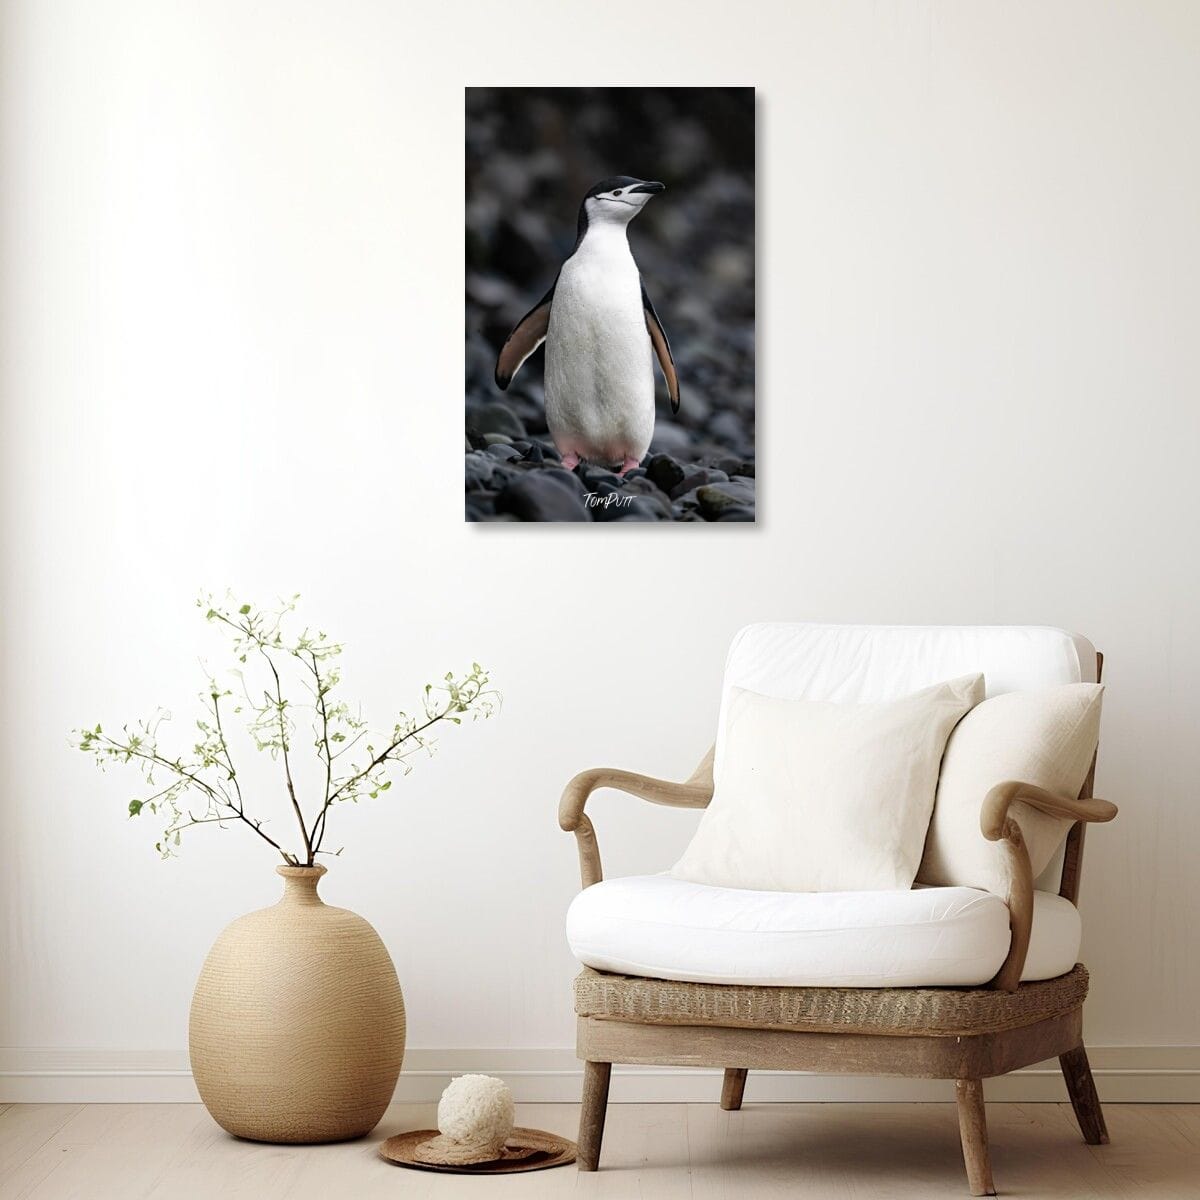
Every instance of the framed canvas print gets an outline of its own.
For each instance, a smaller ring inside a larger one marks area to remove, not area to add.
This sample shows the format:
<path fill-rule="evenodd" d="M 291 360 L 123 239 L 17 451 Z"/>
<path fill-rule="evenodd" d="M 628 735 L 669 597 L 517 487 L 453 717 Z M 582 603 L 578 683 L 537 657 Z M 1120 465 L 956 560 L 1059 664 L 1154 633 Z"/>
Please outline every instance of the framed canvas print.
<path fill-rule="evenodd" d="M 755 521 L 755 101 L 753 88 L 467 88 L 466 93 L 466 205 L 465 514 L 470 522 L 710 523 Z"/>

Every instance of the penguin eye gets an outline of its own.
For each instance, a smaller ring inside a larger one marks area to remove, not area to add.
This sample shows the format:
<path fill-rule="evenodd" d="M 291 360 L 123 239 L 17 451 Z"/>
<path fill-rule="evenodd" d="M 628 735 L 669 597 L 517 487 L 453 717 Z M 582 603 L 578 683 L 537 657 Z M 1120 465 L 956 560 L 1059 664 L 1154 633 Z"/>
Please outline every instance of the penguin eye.
<path fill-rule="evenodd" d="M 613 192 L 613 196 L 619 196 L 623 193 L 621 189 L 618 189 Z"/>

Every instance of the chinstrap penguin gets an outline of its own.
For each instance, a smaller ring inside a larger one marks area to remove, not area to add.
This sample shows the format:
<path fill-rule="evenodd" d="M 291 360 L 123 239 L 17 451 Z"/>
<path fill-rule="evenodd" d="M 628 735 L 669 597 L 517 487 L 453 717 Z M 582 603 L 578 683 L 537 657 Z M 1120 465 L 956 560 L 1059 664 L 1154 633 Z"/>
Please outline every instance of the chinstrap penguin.
<path fill-rule="evenodd" d="M 588 190 L 579 209 L 577 240 L 547 294 L 514 326 L 499 354 L 494 379 L 504 391 L 526 359 L 545 341 L 545 406 L 549 432 L 567 470 L 575 469 L 581 459 L 618 466 L 620 476 L 639 464 L 651 443 L 655 419 L 652 349 L 666 379 L 673 413 L 679 409 L 679 382 L 667 336 L 648 296 L 628 243 L 627 226 L 652 196 L 665 190 L 662 183 L 622 176 L 605 179 Z"/>

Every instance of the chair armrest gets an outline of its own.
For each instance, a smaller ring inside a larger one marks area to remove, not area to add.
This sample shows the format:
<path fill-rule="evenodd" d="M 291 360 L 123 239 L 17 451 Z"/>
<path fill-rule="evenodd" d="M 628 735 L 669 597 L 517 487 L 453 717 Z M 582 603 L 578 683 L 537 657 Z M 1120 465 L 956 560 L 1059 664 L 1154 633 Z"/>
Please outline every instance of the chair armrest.
<path fill-rule="evenodd" d="M 1011 805 L 1019 800 L 1048 815 L 1074 821 L 1107 822 L 1117 815 L 1117 807 L 1108 801 L 1092 798 L 1071 798 L 1057 795 L 1037 786 L 1017 781 L 1006 781 L 991 787 L 983 802 L 980 815 L 980 830 L 987 840 L 1001 843 L 1007 878 L 1007 894 L 1002 896 L 1010 911 L 1011 940 L 1009 953 L 990 986 L 999 990 L 1014 991 L 1019 984 L 1030 942 L 1033 914 L 1033 876 L 1031 863 L 1019 824 L 1010 814 Z"/>
<path fill-rule="evenodd" d="M 585 771 L 575 776 L 564 789 L 559 806 L 559 825 L 565 831 L 575 833 L 580 861 L 581 886 L 585 888 L 603 879 L 602 866 L 594 828 L 584 810 L 588 799 L 594 791 L 604 788 L 619 790 L 655 804 L 683 808 L 705 808 L 713 796 L 713 750 L 711 749 L 686 783 L 676 783 L 614 768 L 601 768 Z"/>
<path fill-rule="evenodd" d="M 981 811 L 981 832 L 990 841 L 1002 840 L 1010 806 L 1016 801 L 1021 801 L 1050 816 L 1089 822 L 1109 822 L 1118 814 L 1117 806 L 1105 800 L 1093 798 L 1071 798 L 1057 795 L 1037 786 L 1017 781 L 1006 781 L 992 787 L 985 797 Z"/>

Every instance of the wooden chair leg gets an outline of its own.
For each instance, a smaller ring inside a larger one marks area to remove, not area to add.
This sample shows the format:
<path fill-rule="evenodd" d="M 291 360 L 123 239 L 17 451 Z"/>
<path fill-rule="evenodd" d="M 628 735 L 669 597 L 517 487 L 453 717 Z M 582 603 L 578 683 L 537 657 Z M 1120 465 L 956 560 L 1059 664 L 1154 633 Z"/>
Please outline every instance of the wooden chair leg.
<path fill-rule="evenodd" d="M 1094 1145 L 1109 1144 L 1109 1137 L 1085 1048 L 1082 1044 L 1058 1057 L 1075 1115 L 1086 1143 Z"/>
<path fill-rule="evenodd" d="M 611 1063 L 585 1061 L 584 1068 L 582 1103 L 578 1140 L 578 1169 L 585 1171 L 596 1171 L 598 1167 L 604 1128 L 611 1072 Z"/>
<path fill-rule="evenodd" d="M 957 1079 L 956 1084 L 956 1096 L 961 1140 L 969 1187 L 972 1196 L 995 1195 L 991 1173 L 982 1080 L 978 1079 Z"/>
<path fill-rule="evenodd" d="M 741 1109 L 748 1070 L 739 1068 L 725 1068 L 720 1106 L 724 1111 L 736 1111 Z"/>

